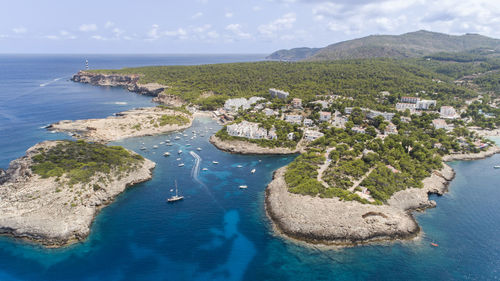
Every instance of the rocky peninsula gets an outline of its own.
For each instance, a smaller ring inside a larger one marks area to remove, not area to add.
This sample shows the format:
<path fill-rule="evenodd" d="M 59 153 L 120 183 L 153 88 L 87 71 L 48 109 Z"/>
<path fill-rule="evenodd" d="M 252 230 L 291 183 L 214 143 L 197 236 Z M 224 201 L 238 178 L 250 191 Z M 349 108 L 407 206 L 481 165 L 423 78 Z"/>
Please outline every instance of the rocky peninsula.
<path fill-rule="evenodd" d="M 212 135 L 209 140 L 212 144 L 220 150 L 225 151 L 230 153 L 247 154 L 271 154 L 280 155 L 300 153 L 301 148 L 300 142 L 295 149 L 293 149 L 282 147 L 276 147 L 272 148 L 259 146 L 258 144 L 240 140 L 222 140 L 216 136 Z"/>
<path fill-rule="evenodd" d="M 150 108 L 142 108 L 121 112 L 107 118 L 99 119 L 76 120 L 76 121 L 65 120 L 49 125 L 47 129 L 60 132 L 68 132 L 75 135 L 78 138 L 82 138 L 92 141 L 107 142 L 132 137 L 160 134 L 171 131 L 183 129 L 190 127 L 194 117 L 185 113 L 163 107 L 152 107 Z"/>
<path fill-rule="evenodd" d="M 454 171 L 446 164 L 441 171 L 435 172 L 428 178 L 424 180 L 424 187 L 420 189 L 414 188 L 397 192 L 392 196 L 387 205 L 380 205 L 362 204 L 355 201 L 342 201 L 337 198 L 325 198 L 306 196 L 290 193 L 284 178 L 287 167 L 279 168 L 274 174 L 273 181 L 267 186 L 265 204 L 267 213 L 279 233 L 283 234 L 287 237 L 312 243 L 318 243 L 330 245 L 353 245 L 371 242 L 398 239 L 405 239 L 414 237 L 419 233 L 420 228 L 410 212 L 436 206 L 435 202 L 429 200 L 428 194 L 432 193 L 439 194 L 446 192 L 448 183 L 454 176 Z"/>
<path fill-rule="evenodd" d="M 153 96 L 157 96 L 167 88 L 168 86 L 155 83 L 150 83 L 142 84 L 138 82 L 142 75 L 134 74 L 108 74 L 98 73 L 86 71 L 79 71 L 78 73 L 74 74 L 71 80 L 75 82 L 86 83 L 93 85 L 103 86 L 118 87 L 123 87 L 129 90 L 129 91 L 144 95 Z"/>
<path fill-rule="evenodd" d="M 0 175 L 0 233 L 37 242 L 49 247 L 59 247 L 83 240 L 88 236 L 94 218 L 102 208 L 110 203 L 129 186 L 151 179 L 155 163 L 121 147 L 108 147 L 103 145 L 86 143 L 82 141 L 45 141 L 28 149 L 25 156 L 12 161 L 8 169 Z M 72 166 L 71 170 L 65 170 L 60 167 Z"/>
<path fill-rule="evenodd" d="M 474 160 L 486 158 L 498 153 L 500 153 L 500 147 L 493 145 L 494 146 L 490 146 L 487 150 L 476 153 L 467 153 L 451 154 L 443 156 L 443 161 L 449 162 L 450 161 L 472 160 Z"/>

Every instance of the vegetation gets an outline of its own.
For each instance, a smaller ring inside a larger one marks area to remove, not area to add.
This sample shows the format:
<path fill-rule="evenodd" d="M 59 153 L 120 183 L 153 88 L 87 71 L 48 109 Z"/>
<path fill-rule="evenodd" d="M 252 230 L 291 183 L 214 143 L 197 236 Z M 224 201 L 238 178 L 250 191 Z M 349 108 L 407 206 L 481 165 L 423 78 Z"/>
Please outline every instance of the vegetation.
<path fill-rule="evenodd" d="M 128 171 L 144 161 L 143 157 L 137 154 L 132 154 L 120 146 L 108 146 L 101 144 L 87 142 L 80 140 L 78 141 L 62 141 L 55 146 L 43 151 L 32 157 L 33 163 L 31 168 L 33 172 L 39 175 L 43 178 L 54 177 L 66 177 L 70 185 L 81 183 L 88 183 L 96 174 L 101 173 L 107 174 L 114 172 L 119 175 Z"/>
<path fill-rule="evenodd" d="M 385 109 L 394 108 L 393 103 L 388 102 L 382 105 L 378 99 L 380 91 L 389 91 L 395 95 L 403 95 L 423 91 L 427 93 L 439 93 L 438 100 L 452 100 L 455 95 L 464 98 L 475 96 L 474 92 L 468 91 L 449 83 L 434 83 L 431 78 L 447 79 L 418 65 L 390 59 L 366 59 L 323 62 L 306 62 L 294 63 L 272 62 L 239 63 L 189 66 L 158 66 L 134 68 L 126 68 L 118 70 L 92 70 L 92 72 L 127 74 L 142 74 L 141 83 L 155 82 L 171 86 L 164 91 L 168 94 L 177 95 L 187 101 L 200 105 L 204 109 L 214 109 L 221 106 L 227 98 L 258 96 L 268 97 L 268 88 L 279 88 L 290 92 L 292 97 L 302 98 L 305 102 L 317 99 L 317 95 L 336 94 L 353 98 L 357 106 L 369 107 L 375 109 Z M 214 95 L 201 99 L 201 94 L 210 90 Z"/>
<path fill-rule="evenodd" d="M 186 117 L 181 115 L 163 115 L 157 120 L 159 125 L 159 126 L 174 125 L 183 125 L 189 123 L 190 119 Z"/>

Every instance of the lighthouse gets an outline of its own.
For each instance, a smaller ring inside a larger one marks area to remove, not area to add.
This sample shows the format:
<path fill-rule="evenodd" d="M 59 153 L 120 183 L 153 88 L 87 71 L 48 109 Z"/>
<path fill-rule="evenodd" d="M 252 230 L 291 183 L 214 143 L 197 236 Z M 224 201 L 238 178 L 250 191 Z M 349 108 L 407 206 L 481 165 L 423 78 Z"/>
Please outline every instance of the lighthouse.
<path fill-rule="evenodd" d="M 85 62 L 85 69 L 88 70 L 89 68 L 88 59 L 86 59 Z"/>

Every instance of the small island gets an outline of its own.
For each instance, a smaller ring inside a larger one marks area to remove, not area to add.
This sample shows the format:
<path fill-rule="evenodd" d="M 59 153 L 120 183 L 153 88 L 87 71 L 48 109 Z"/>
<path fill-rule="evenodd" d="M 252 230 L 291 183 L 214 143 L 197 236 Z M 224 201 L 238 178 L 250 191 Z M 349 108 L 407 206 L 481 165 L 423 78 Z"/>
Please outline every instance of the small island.
<path fill-rule="evenodd" d="M 164 106 L 158 106 L 156 107 L 135 109 L 118 113 L 113 116 L 101 119 L 92 119 L 72 121 L 65 120 L 49 125 L 47 128 L 54 131 L 72 133 L 75 137 L 86 139 L 91 141 L 108 142 L 131 137 L 159 134 L 187 128 L 191 126 L 193 119 L 192 114 L 184 108 L 171 108 Z"/>
<path fill-rule="evenodd" d="M 80 141 L 47 141 L 37 144 L 26 151 L 26 155 L 18 159 L 12 161 L 8 169 L 0 174 L 0 233 L 6 235 L 33 241 L 49 247 L 59 247 L 84 240 L 89 234 L 91 225 L 95 217 L 101 209 L 112 202 L 116 196 L 123 192 L 127 187 L 151 179 L 155 163 L 133 152 L 118 146 L 110 146 Z"/>

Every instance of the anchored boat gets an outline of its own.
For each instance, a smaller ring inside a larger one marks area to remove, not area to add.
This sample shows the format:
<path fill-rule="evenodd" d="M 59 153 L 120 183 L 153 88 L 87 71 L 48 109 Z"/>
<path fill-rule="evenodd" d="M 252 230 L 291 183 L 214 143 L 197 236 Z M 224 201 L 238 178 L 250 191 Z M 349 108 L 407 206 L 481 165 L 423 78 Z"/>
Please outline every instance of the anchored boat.
<path fill-rule="evenodd" d="M 169 203 L 181 200 L 183 200 L 184 196 L 179 196 L 178 193 L 177 181 L 175 181 L 175 190 L 176 194 L 167 199 L 167 203 L 168 201 Z"/>

